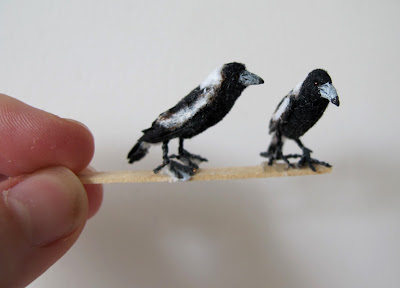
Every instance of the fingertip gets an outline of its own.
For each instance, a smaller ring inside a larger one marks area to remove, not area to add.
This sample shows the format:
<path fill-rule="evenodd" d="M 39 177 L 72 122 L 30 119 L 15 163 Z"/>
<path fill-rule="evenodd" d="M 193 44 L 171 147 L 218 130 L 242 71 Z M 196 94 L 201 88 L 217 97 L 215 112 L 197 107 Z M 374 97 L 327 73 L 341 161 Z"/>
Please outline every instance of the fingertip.
<path fill-rule="evenodd" d="M 85 184 L 84 186 L 86 190 L 88 199 L 88 220 L 92 217 L 97 213 L 101 206 L 103 199 L 103 186 L 98 184 Z M 87 173 L 94 172 L 97 170 L 91 166 L 87 166 L 82 172 Z"/>
<path fill-rule="evenodd" d="M 76 120 L 65 118 L 59 118 L 66 122 L 70 133 L 75 135 L 74 141 L 75 141 L 74 145 L 69 145 L 69 149 L 67 154 L 75 156 L 70 166 L 66 166 L 71 170 L 76 173 L 77 173 L 85 169 L 89 164 L 93 157 L 95 149 L 95 144 L 94 137 L 92 133 L 86 125 Z M 77 161 L 78 157 L 80 161 Z"/>
<path fill-rule="evenodd" d="M 14 98 L 4 95 L 0 95 L 0 135 L 2 135 L 2 141 L 0 141 L 0 174 L 10 176 L 14 176 L 26 173 L 31 173 L 45 167 L 54 166 L 64 166 L 77 173 L 85 168 L 90 162 L 94 153 L 94 138 L 88 128 L 79 122 L 61 118 L 57 116 L 39 109 L 30 106 Z"/>
<path fill-rule="evenodd" d="M 88 214 L 87 219 L 89 219 L 93 217 L 99 210 L 101 206 L 103 199 L 103 187 L 102 185 L 94 184 L 85 184 L 84 187 L 85 187 L 88 199 Z"/>

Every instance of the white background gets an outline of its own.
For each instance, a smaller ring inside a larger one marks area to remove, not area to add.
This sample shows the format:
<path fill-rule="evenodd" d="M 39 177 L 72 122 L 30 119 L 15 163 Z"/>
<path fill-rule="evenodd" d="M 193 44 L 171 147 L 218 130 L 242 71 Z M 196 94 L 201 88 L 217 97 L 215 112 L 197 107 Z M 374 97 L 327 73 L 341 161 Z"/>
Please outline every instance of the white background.
<path fill-rule="evenodd" d="M 98 170 L 152 169 L 161 163 L 161 147 L 153 147 L 149 156 L 132 166 L 126 163 L 126 154 L 141 134 L 159 114 L 172 106 L 205 78 L 216 66 L 233 61 L 245 62 L 249 70 L 264 78 L 266 84 L 248 88 L 239 99 L 229 115 L 219 124 L 186 143 L 187 149 L 210 159 L 203 167 L 258 165 L 263 160 L 258 154 L 266 148 L 271 137 L 267 134 L 268 121 L 280 99 L 314 68 L 327 68 L 340 95 L 341 107 L 330 105 L 321 120 L 302 138 L 305 145 L 314 150 L 314 156 L 335 165 L 331 175 L 224 182 L 163 184 L 119 184 L 106 186 L 104 203 L 98 215 L 90 221 L 76 245 L 57 263 L 29 287 L 36 287 L 287 287 L 400 287 L 400 199 L 398 185 L 399 171 L 399 100 L 400 2 L 394 0 L 366 1 L 357 0 L 313 1 L 104 1 L 95 0 L 15 1 L 0 0 L 0 91 L 60 116 L 79 120 L 90 128 L 95 138 L 96 148 L 93 164 Z M 299 152 L 294 144 L 286 143 L 285 152 Z"/>

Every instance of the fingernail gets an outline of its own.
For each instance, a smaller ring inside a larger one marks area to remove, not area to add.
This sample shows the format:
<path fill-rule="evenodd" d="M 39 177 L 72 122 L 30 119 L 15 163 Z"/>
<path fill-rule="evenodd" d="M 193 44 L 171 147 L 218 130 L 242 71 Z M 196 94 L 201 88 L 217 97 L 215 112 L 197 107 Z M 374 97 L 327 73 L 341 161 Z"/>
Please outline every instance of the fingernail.
<path fill-rule="evenodd" d="M 31 175 L 27 178 L 10 189 L 7 194 L 7 204 L 19 222 L 32 246 L 43 246 L 51 243 L 68 235 L 79 227 L 85 223 L 87 211 L 87 199 L 85 189 L 79 180 L 69 169 L 61 168 L 51 168 L 42 170 Z"/>

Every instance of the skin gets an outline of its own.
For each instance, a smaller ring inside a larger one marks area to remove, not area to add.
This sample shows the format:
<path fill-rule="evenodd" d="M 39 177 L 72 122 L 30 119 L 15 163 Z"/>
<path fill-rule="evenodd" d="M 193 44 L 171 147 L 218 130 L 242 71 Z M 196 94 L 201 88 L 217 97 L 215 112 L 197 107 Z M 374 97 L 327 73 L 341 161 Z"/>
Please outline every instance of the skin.
<path fill-rule="evenodd" d="M 66 253 L 79 237 L 88 219 L 98 212 L 103 196 L 103 191 L 101 185 L 82 185 L 76 175 L 87 167 L 93 156 L 94 150 L 94 139 L 89 130 L 83 125 L 73 120 L 65 119 L 32 107 L 11 97 L 0 94 L 0 259 L 0 287 L 24 287 L 37 278 Z"/>

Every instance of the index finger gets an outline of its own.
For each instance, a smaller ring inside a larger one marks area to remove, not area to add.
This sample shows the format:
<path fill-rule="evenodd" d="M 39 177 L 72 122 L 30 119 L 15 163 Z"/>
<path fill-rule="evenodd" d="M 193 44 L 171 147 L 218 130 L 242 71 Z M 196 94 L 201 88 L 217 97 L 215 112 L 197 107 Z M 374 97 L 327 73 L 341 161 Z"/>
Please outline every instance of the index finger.
<path fill-rule="evenodd" d="M 26 173 L 32 173 L 37 170 L 45 167 L 54 166 L 64 166 L 77 173 L 84 169 L 89 163 L 93 156 L 94 150 L 94 140 L 92 135 L 88 129 L 74 121 L 63 119 L 57 116 L 39 109 L 30 106 L 20 101 L 0 93 L 0 174 L 8 176 L 14 176 Z"/>

